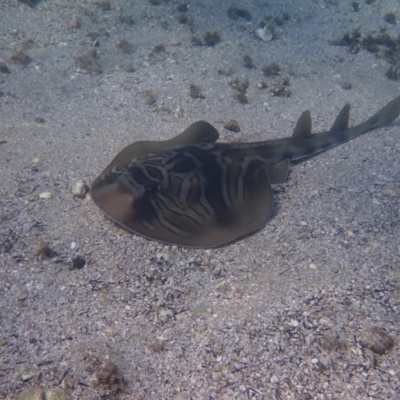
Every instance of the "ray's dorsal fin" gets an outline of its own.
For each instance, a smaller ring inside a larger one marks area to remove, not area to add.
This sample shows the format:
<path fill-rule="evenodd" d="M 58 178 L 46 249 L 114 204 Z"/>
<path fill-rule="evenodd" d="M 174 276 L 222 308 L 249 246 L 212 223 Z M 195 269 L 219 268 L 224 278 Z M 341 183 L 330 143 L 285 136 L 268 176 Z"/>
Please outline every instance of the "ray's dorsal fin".
<path fill-rule="evenodd" d="M 193 144 L 208 143 L 216 142 L 219 137 L 218 130 L 206 121 L 197 121 L 191 125 L 180 134 L 168 140 L 162 141 L 139 141 L 125 147 L 114 159 L 121 158 L 125 159 L 128 155 L 128 160 L 134 158 L 161 151 Z"/>
<path fill-rule="evenodd" d="M 168 140 L 160 141 L 141 141 L 135 142 L 127 146 L 117 154 L 111 162 L 105 169 L 100 176 L 103 176 L 107 174 L 114 168 L 123 168 L 134 158 L 144 157 L 148 154 L 162 151 L 173 148 L 181 147 L 192 144 L 211 143 L 218 141 L 219 135 L 217 129 L 206 121 L 197 121 L 191 125 L 180 134 Z"/>
<path fill-rule="evenodd" d="M 339 132 L 347 130 L 349 127 L 349 120 L 350 104 L 346 104 L 339 113 L 334 122 L 330 130 L 330 132 Z"/>
<path fill-rule="evenodd" d="M 312 122 L 311 115 L 309 110 L 305 110 L 301 115 L 294 128 L 292 136 L 294 138 L 306 138 L 311 136 Z"/>
<path fill-rule="evenodd" d="M 192 124 L 185 130 L 179 135 L 169 140 L 169 146 L 179 147 L 192 144 L 209 143 L 213 143 L 217 141 L 219 137 L 219 134 L 216 128 L 209 123 L 205 121 L 200 120 Z"/>

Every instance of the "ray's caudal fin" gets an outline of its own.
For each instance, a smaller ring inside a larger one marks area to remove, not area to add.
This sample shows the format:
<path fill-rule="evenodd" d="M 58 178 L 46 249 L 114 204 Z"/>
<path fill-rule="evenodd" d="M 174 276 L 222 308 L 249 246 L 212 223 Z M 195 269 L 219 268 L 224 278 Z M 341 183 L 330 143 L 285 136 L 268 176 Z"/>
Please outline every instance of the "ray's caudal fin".
<path fill-rule="evenodd" d="M 262 228 L 270 217 L 273 207 L 273 195 L 271 184 L 282 183 L 286 180 L 291 160 L 296 160 L 316 154 L 350 140 L 366 132 L 386 126 L 395 120 L 400 114 L 400 97 L 397 97 L 363 123 L 349 128 L 349 105 L 344 106 L 329 131 L 312 134 L 311 112 L 305 111 L 298 120 L 291 137 L 252 143 L 217 143 L 219 135 L 216 129 L 205 121 L 197 121 L 179 135 L 167 141 L 145 141 L 133 143 L 122 150 L 95 180 L 91 189 L 92 198 L 96 205 L 115 221 L 131 231 L 147 238 L 170 244 L 192 247 L 213 247 L 222 245 Z"/>

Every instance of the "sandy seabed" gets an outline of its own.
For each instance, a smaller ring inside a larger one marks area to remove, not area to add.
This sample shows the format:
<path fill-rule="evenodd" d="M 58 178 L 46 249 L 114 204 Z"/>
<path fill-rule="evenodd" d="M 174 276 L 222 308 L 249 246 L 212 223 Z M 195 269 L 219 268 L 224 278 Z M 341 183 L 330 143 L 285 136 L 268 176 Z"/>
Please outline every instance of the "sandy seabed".
<path fill-rule="evenodd" d="M 212 250 L 189 249 L 160 244 L 127 232 L 104 216 L 85 192 L 76 193 L 79 181 L 89 185 L 121 148 L 139 139 L 158 140 L 171 138 L 199 119 L 207 120 L 219 129 L 222 141 L 254 141 L 289 136 L 302 110 L 311 110 L 314 132 L 328 130 L 343 104 L 351 103 L 351 125 L 365 120 L 400 92 L 391 53 L 400 35 L 397 0 L 349 2 L 344 0 L 260 1 L 237 2 L 204 0 L 194 1 L 106 1 L 64 0 L 25 2 L 1 0 L 0 5 L 0 241 L 0 399 L 194 399 L 400 399 L 400 225 L 400 121 L 292 166 L 287 183 L 275 186 L 274 215 L 265 228 L 234 243 Z M 253 34 L 262 22 L 273 28 L 273 40 L 265 43 Z M 368 47 L 370 37 L 393 37 L 395 42 Z M 218 32 L 219 43 L 205 43 L 205 32 Z M 235 119 L 242 131 L 228 131 L 223 124 Z M 279 64 L 278 76 L 265 76 L 269 64 Z M 348 34 L 348 46 L 332 45 Z M 238 96 L 238 85 L 247 86 L 247 90 Z"/>

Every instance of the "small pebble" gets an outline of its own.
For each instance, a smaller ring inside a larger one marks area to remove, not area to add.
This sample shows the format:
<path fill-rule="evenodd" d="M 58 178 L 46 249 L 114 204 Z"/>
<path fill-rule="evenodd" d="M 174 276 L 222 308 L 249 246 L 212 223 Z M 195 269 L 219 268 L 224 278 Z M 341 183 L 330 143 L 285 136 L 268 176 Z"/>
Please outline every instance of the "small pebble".
<path fill-rule="evenodd" d="M 39 244 L 38 251 L 38 255 L 43 259 L 51 258 L 52 257 L 54 253 L 53 251 L 47 242 L 42 242 Z"/>
<path fill-rule="evenodd" d="M 80 198 L 84 198 L 89 189 L 88 185 L 82 180 L 80 180 L 73 183 L 72 192 L 73 195 Z"/>
<path fill-rule="evenodd" d="M 20 301 L 25 301 L 28 296 L 28 292 L 24 290 L 23 291 L 19 291 L 17 294 L 17 299 Z"/>
<path fill-rule="evenodd" d="M 44 394 L 41 388 L 37 386 L 33 387 L 31 387 L 23 389 L 21 393 L 20 392 L 17 398 L 19 400 L 43 400 L 45 399 Z"/>
<path fill-rule="evenodd" d="M 174 311 L 170 309 L 162 306 L 158 312 L 158 317 L 161 322 L 166 322 L 174 317 Z"/>
<path fill-rule="evenodd" d="M 77 18 L 73 18 L 69 23 L 69 25 L 68 23 L 69 28 L 74 29 L 79 29 L 81 27 L 81 23 L 79 19 Z"/>
<path fill-rule="evenodd" d="M 273 384 L 275 384 L 279 382 L 279 379 L 275 376 L 273 375 L 270 379 L 270 383 Z"/>
<path fill-rule="evenodd" d="M 211 315 L 212 313 L 212 309 L 210 306 L 202 304 L 197 304 L 199 305 L 194 306 L 192 310 L 193 315 L 196 317 L 198 317 L 206 315 Z"/>
<path fill-rule="evenodd" d="M 285 323 L 284 323 L 282 327 L 280 327 L 280 330 L 283 330 L 285 332 L 289 332 L 293 330 L 294 329 L 299 326 L 299 322 L 296 320 L 293 319 L 289 321 Z"/>
<path fill-rule="evenodd" d="M 362 344 L 366 347 L 373 351 L 374 353 L 382 355 L 387 352 L 391 350 L 394 346 L 394 339 L 383 329 L 379 327 L 373 327 L 363 332 L 362 337 Z"/>
<path fill-rule="evenodd" d="M 5 63 L 6 62 L 4 62 L 0 60 L 0 72 L 6 74 L 10 73 L 11 72 Z"/>
<path fill-rule="evenodd" d="M 60 388 L 53 388 L 45 391 L 45 400 L 70 400 L 73 398 L 72 397 L 71 393 L 67 390 Z"/>
<path fill-rule="evenodd" d="M 43 118 L 38 116 L 34 118 L 34 122 L 39 124 L 43 124 L 47 121 Z"/>
<path fill-rule="evenodd" d="M 171 260 L 173 256 L 172 252 L 168 251 L 167 251 L 163 254 L 162 258 L 166 261 L 170 261 Z"/>
<path fill-rule="evenodd" d="M 25 365 L 23 365 L 20 369 L 20 375 L 22 380 L 24 381 L 28 381 L 34 377 L 35 376 L 35 372 L 31 370 Z"/>
<path fill-rule="evenodd" d="M 51 192 L 43 192 L 39 194 L 39 198 L 44 199 L 48 199 L 52 198 L 52 196 Z"/>

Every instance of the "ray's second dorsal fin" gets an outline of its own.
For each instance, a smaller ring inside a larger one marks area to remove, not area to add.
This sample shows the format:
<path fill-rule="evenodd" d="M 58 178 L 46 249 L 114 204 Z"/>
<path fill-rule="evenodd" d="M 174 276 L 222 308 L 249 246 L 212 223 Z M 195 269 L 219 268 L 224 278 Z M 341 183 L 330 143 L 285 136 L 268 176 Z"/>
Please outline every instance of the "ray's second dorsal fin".
<path fill-rule="evenodd" d="M 349 120 L 350 104 L 346 104 L 339 113 L 334 122 L 330 130 L 330 132 L 338 132 L 347 130 L 349 127 Z"/>
<path fill-rule="evenodd" d="M 295 126 L 292 136 L 294 138 L 306 138 L 312 135 L 311 131 L 312 127 L 312 123 L 310 111 L 306 109 L 301 115 Z"/>

